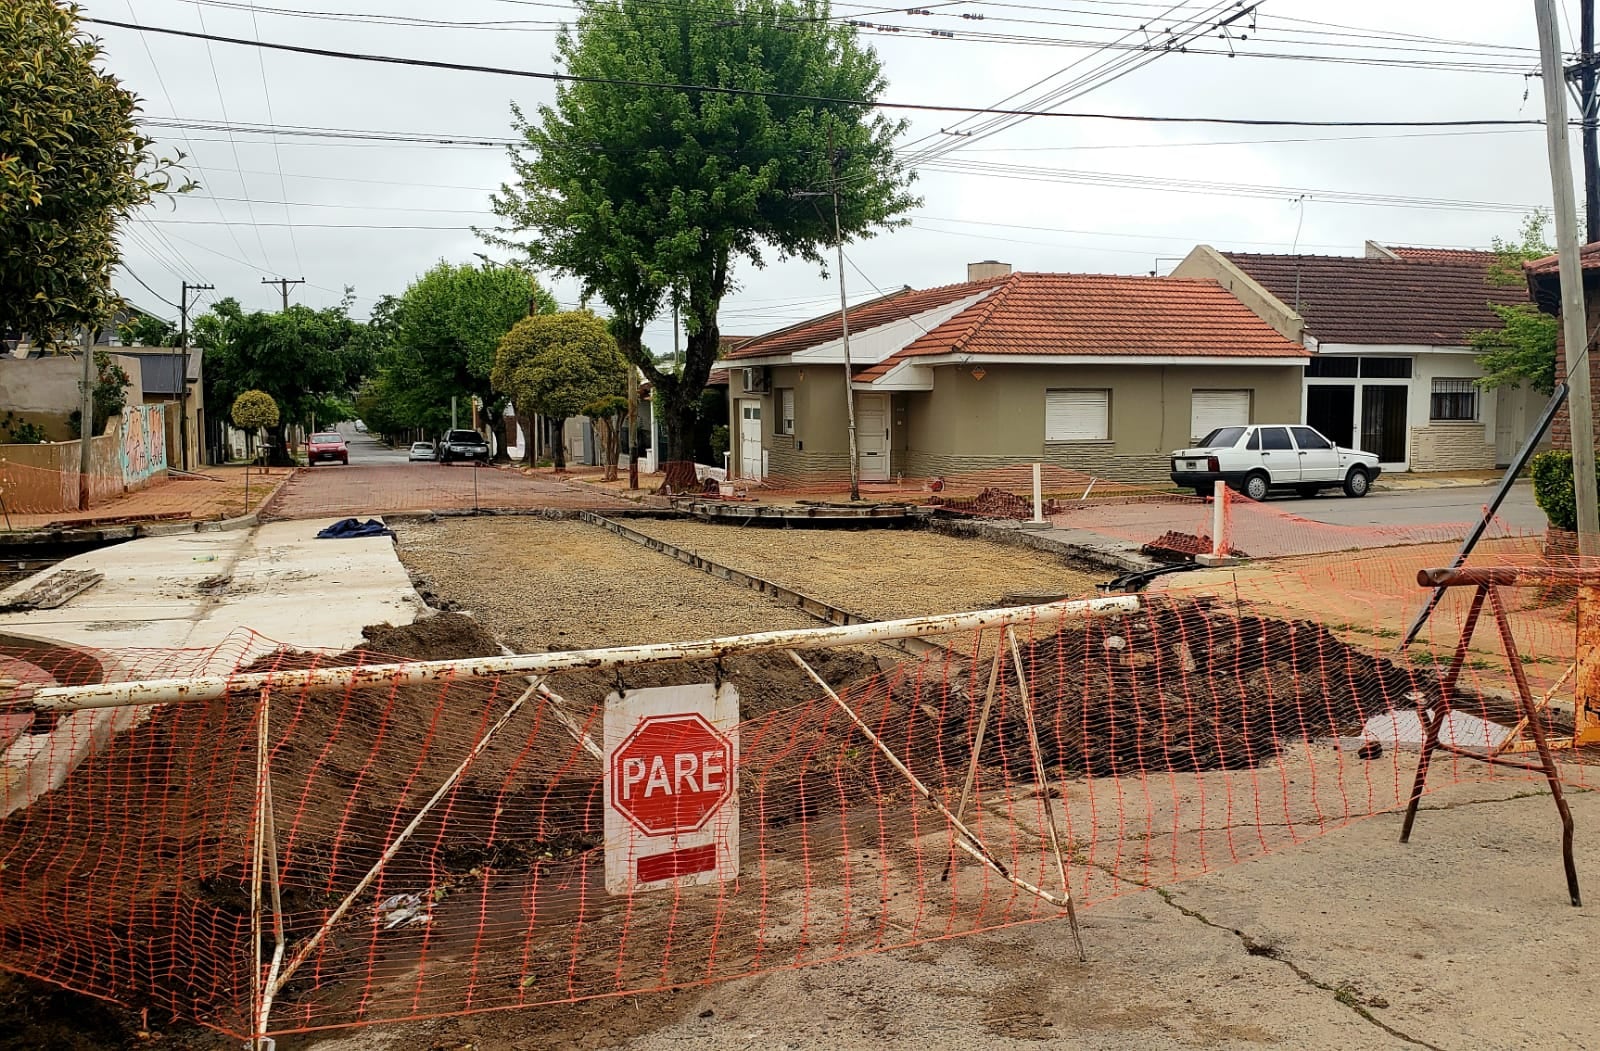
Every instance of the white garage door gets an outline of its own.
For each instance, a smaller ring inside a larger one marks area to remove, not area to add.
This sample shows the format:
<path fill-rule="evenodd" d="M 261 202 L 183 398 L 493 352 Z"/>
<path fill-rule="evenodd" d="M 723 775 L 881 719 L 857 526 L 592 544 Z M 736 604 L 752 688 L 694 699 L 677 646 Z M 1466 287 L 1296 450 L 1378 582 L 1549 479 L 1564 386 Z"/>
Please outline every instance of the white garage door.
<path fill-rule="evenodd" d="M 1192 394 L 1191 439 L 1196 440 L 1205 436 L 1218 427 L 1248 425 L 1251 421 L 1251 390 L 1193 390 Z"/>

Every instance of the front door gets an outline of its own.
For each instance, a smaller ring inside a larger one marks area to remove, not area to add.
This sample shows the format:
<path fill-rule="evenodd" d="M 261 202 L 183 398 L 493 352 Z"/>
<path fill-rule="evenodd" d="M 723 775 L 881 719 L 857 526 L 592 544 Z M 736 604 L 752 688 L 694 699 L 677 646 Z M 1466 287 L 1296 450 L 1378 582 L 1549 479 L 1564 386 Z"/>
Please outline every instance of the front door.
<path fill-rule="evenodd" d="M 1300 482 L 1301 472 L 1298 451 L 1292 444 L 1288 428 L 1280 426 L 1264 426 L 1258 428 L 1246 448 L 1256 451 L 1260 458 L 1260 465 L 1267 470 L 1272 485 Z"/>
<path fill-rule="evenodd" d="M 1355 447 L 1355 384 L 1317 384 L 1307 384 L 1305 422 L 1340 446 Z"/>
<path fill-rule="evenodd" d="M 857 399 L 857 447 L 860 478 L 865 481 L 883 481 L 889 478 L 889 421 L 886 395 L 859 395 Z"/>
<path fill-rule="evenodd" d="M 752 399 L 740 399 L 740 413 L 739 477 L 759 481 L 762 477 L 762 442 L 761 401 Z"/>
<path fill-rule="evenodd" d="M 1406 408 L 1409 390 L 1405 385 L 1376 385 L 1368 383 L 1362 387 L 1361 449 L 1376 455 L 1381 465 L 1391 469 L 1403 469 L 1407 459 L 1407 415 Z"/>

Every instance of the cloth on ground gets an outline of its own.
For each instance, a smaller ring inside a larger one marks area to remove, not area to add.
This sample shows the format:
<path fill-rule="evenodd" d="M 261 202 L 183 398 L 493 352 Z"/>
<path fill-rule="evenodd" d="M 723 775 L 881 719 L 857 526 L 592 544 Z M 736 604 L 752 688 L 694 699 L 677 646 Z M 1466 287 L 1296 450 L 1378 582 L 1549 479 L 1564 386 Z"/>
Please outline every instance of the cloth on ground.
<path fill-rule="evenodd" d="M 329 539 L 338 539 L 385 536 L 394 537 L 394 533 L 379 520 L 371 519 L 363 522 L 355 518 L 348 518 L 339 521 L 319 531 L 316 538 Z"/>

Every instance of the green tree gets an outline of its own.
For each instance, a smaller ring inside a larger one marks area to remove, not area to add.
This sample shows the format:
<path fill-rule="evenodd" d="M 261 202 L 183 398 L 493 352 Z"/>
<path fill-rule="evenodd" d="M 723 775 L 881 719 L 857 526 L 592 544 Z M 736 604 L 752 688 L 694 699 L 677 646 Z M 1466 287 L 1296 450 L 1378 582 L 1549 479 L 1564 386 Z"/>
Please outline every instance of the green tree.
<path fill-rule="evenodd" d="M 177 326 L 161 318 L 152 315 L 140 313 L 118 329 L 119 337 L 125 345 L 151 347 L 173 347 L 177 345 L 178 333 Z"/>
<path fill-rule="evenodd" d="M 261 429 L 275 429 L 279 427 L 281 418 L 278 405 L 270 395 L 260 390 L 247 390 L 240 393 L 232 402 L 229 415 L 234 425 L 246 432 L 247 438 L 252 440 Z"/>
<path fill-rule="evenodd" d="M 552 313 L 557 309 L 554 299 L 525 268 L 492 264 L 458 265 L 441 262 L 415 281 L 392 306 L 392 338 L 380 358 L 378 376 L 369 393 L 385 407 L 380 415 L 394 425 L 440 430 L 448 426 L 452 396 L 464 405 L 477 395 L 497 440 L 496 459 L 508 459 L 504 422 L 506 395 L 489 380 L 500 340 L 519 320 L 533 314 Z"/>
<path fill-rule="evenodd" d="M 835 241 L 831 188 L 838 188 L 838 222 L 847 240 L 871 234 L 917 203 L 907 190 L 911 178 L 894 158 L 892 143 L 905 126 L 875 113 L 870 104 L 885 86 L 878 56 L 818 0 L 680 0 L 666 13 L 657 0 L 580 0 L 577 23 L 558 37 L 557 54 L 566 72 L 586 79 L 558 87 L 555 105 L 540 107 L 536 122 L 513 106 L 514 126 L 525 142 L 513 149 L 514 178 L 492 201 L 502 226 L 482 234 L 493 243 L 523 248 L 539 266 L 575 276 L 612 311 L 620 350 L 648 376 L 663 416 L 667 460 L 690 458 L 696 403 L 719 351 L 718 312 L 740 258 L 762 266 L 768 254 L 825 263 L 823 250 Z M 680 370 L 661 369 L 639 342 L 643 327 L 659 311 L 666 290 L 677 289 L 685 308 L 687 347 Z M 696 85 L 730 89 L 730 93 L 636 86 L 624 82 Z"/>
<path fill-rule="evenodd" d="M 1525 384 L 1544 395 L 1554 391 L 1559 318 L 1542 312 L 1531 302 L 1508 304 L 1489 303 L 1490 308 L 1500 319 L 1503 327 L 1468 333 L 1469 344 L 1480 353 L 1477 360 L 1486 373 L 1478 382 L 1483 389 L 1518 388 Z M 1526 287 L 1525 262 L 1547 256 L 1554 250 L 1547 241 L 1548 213 L 1539 209 L 1527 216 L 1515 242 L 1496 237 L 1492 243 L 1495 254 L 1489 273 L 1490 284 L 1508 287 Z"/>
<path fill-rule="evenodd" d="M 337 307 L 315 310 L 299 304 L 280 312 L 246 312 L 230 297 L 217 303 L 211 311 L 195 320 L 194 340 L 205 352 L 206 399 L 209 404 L 231 404 L 243 391 L 265 391 L 280 408 L 280 420 L 266 426 L 273 438 L 272 458 L 281 466 L 289 463 L 285 429 L 290 423 L 308 427 L 314 415 L 330 423 L 325 413 L 349 413 L 348 405 L 370 367 L 372 353 L 361 324 L 348 317 L 349 299 Z"/>
<path fill-rule="evenodd" d="M 103 434 L 110 417 L 120 414 L 126 405 L 131 379 L 127 372 L 113 360 L 109 352 L 99 349 L 93 351 L 96 380 L 92 394 L 93 418 L 90 436 L 97 436 Z M 81 410 L 75 409 L 68 415 L 69 426 L 82 437 Z M 81 391 L 82 387 L 81 380 L 77 387 Z"/>
<path fill-rule="evenodd" d="M 161 193 L 187 191 L 193 184 L 176 185 L 174 164 L 151 153 L 152 141 L 137 132 L 138 100 L 105 71 L 100 43 L 79 29 L 77 5 L 54 0 L 9 0 L 0 7 L 0 246 L 0 330 L 26 333 L 43 343 L 70 341 L 73 330 L 97 326 L 110 317 L 119 301 L 111 287 L 111 272 L 119 257 L 115 237 L 117 223 Z"/>
<path fill-rule="evenodd" d="M 566 468 L 561 429 L 566 419 L 584 414 L 592 407 L 604 415 L 603 400 L 621 396 L 626 388 L 627 366 L 606 323 L 587 310 L 528 317 L 517 323 L 499 343 L 491 378 L 495 388 L 517 402 L 555 422 L 554 459 L 557 470 Z M 615 477 L 615 456 L 607 464 L 607 480 Z"/>

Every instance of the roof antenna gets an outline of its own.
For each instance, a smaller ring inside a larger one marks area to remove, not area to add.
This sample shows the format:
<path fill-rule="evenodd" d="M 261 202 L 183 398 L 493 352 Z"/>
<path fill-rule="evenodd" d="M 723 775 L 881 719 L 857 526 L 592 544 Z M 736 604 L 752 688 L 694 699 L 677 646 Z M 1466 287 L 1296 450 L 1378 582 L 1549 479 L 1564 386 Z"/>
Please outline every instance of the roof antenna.
<path fill-rule="evenodd" d="M 1295 289 L 1293 310 L 1299 314 L 1301 307 L 1300 298 L 1301 265 L 1298 250 L 1298 241 L 1302 231 L 1305 209 L 1304 205 L 1309 195 L 1301 193 L 1290 203 L 1298 208 L 1298 216 L 1296 230 L 1291 248 L 1291 254 L 1295 261 Z"/>

